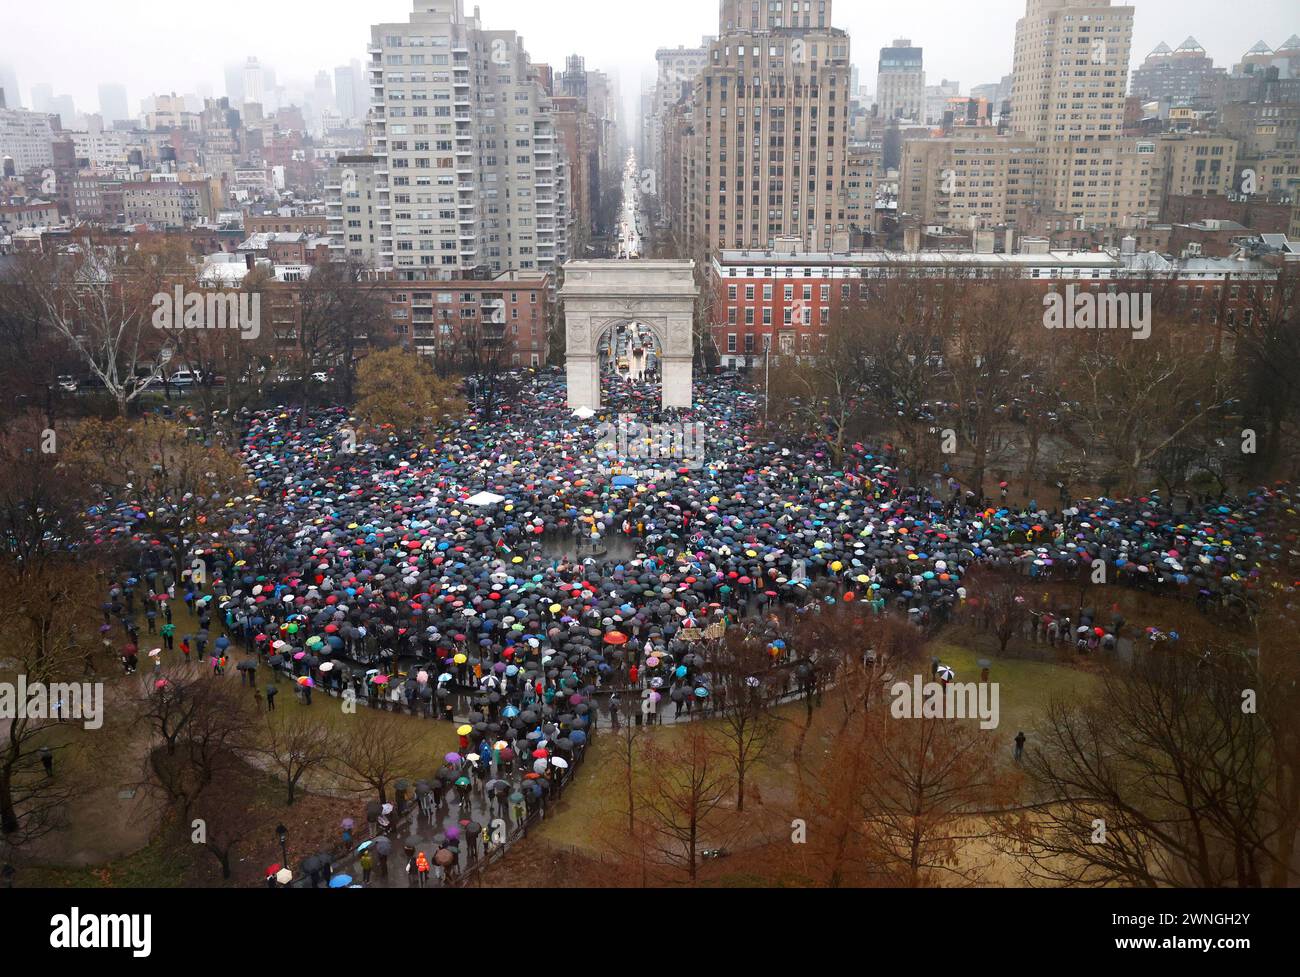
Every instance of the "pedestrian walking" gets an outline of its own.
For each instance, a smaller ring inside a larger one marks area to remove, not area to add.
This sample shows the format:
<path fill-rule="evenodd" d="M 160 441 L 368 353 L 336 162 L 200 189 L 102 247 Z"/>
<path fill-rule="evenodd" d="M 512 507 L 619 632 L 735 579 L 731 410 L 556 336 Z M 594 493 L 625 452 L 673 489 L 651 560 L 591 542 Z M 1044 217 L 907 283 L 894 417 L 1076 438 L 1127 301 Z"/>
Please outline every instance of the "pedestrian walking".
<path fill-rule="evenodd" d="M 1026 737 L 1023 731 L 1019 731 L 1014 741 L 1015 742 L 1014 757 L 1017 762 L 1021 762 L 1023 754 L 1024 745 L 1026 741 Z"/>

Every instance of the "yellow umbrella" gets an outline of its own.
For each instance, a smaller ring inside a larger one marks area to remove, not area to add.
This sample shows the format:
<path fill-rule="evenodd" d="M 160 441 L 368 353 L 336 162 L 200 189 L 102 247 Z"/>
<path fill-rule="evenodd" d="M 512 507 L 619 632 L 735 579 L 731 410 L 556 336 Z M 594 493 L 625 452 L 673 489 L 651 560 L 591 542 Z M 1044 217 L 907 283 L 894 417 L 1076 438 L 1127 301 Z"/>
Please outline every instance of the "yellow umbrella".
<path fill-rule="evenodd" d="M 461 664 L 465 664 L 468 660 L 466 655 L 462 653 L 454 656 L 454 662 L 459 665 Z"/>
<path fill-rule="evenodd" d="M 468 736 L 472 731 L 472 726 L 465 724 L 457 728 L 457 734 L 461 736 Z"/>

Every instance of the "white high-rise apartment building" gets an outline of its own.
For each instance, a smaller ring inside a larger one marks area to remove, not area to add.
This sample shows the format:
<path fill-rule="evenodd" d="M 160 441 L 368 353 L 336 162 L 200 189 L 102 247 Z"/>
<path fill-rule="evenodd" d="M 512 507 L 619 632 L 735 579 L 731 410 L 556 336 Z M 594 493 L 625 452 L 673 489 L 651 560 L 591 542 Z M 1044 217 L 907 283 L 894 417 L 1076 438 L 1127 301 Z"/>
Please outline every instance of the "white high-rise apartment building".
<path fill-rule="evenodd" d="M 568 199 L 561 186 L 567 170 L 553 130 L 550 97 L 535 77 L 521 39 L 512 31 L 485 31 L 476 17 L 465 16 L 462 0 L 416 0 L 409 22 L 372 25 L 369 72 L 372 154 L 380 160 L 376 170 L 380 265 L 400 268 L 433 268 L 453 278 L 485 265 L 497 272 L 513 269 L 551 272 L 567 258 Z"/>

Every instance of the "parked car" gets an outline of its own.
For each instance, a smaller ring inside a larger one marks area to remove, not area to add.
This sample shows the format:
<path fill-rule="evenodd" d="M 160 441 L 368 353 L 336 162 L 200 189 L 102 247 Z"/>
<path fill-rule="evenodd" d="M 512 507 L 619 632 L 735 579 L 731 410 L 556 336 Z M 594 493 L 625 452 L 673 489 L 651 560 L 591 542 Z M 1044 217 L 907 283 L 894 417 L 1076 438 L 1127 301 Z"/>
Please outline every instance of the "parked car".
<path fill-rule="evenodd" d="M 64 391 L 74 393 L 78 390 L 78 383 L 74 376 L 68 375 L 60 375 L 57 379 L 58 385 Z"/>
<path fill-rule="evenodd" d="M 187 388 L 199 385 L 201 381 L 201 376 L 197 371 L 181 370 L 172 374 L 169 379 L 170 385 L 177 388 Z"/>

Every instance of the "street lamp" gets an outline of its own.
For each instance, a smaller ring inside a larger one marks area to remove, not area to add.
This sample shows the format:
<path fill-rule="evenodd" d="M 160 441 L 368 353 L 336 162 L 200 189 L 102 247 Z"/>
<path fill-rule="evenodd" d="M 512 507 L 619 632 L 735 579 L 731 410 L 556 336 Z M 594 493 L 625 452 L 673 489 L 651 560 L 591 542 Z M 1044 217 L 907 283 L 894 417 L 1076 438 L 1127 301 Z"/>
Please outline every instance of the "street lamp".
<path fill-rule="evenodd" d="M 281 848 L 282 858 L 282 865 L 287 865 L 287 829 L 281 822 L 275 830 Z"/>
<path fill-rule="evenodd" d="M 771 344 L 770 337 L 765 337 L 766 341 L 764 345 L 765 370 L 764 385 L 764 426 L 766 427 L 769 417 L 769 394 L 770 364 Z"/>

